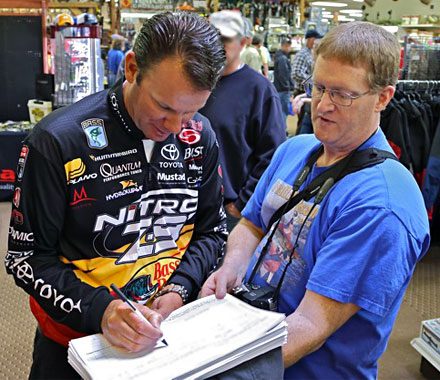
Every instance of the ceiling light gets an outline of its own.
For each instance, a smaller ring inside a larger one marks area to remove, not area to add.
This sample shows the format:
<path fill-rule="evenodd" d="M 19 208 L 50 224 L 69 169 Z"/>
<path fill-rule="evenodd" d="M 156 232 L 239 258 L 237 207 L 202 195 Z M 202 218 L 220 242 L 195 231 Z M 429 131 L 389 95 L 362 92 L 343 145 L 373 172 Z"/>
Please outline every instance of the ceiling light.
<path fill-rule="evenodd" d="M 363 0 L 352 0 L 353 2 L 357 2 L 361 3 L 365 1 Z"/>
<path fill-rule="evenodd" d="M 320 1 L 316 1 L 311 3 L 312 6 L 330 7 L 346 7 L 349 6 L 345 3 L 334 2 Z"/>
<path fill-rule="evenodd" d="M 331 19 L 335 16 L 331 15 L 324 15 L 322 17 L 327 19 Z"/>
<path fill-rule="evenodd" d="M 350 18 L 343 16 L 341 16 L 337 19 L 340 21 L 347 21 L 351 22 L 356 20 L 354 18 Z"/>
<path fill-rule="evenodd" d="M 361 14 L 349 14 L 350 17 L 357 18 L 361 18 L 364 16 Z"/>
<path fill-rule="evenodd" d="M 362 13 L 362 10 L 348 9 L 343 9 L 345 10 L 341 10 L 340 13 L 349 13 L 347 14 L 354 13 Z"/>

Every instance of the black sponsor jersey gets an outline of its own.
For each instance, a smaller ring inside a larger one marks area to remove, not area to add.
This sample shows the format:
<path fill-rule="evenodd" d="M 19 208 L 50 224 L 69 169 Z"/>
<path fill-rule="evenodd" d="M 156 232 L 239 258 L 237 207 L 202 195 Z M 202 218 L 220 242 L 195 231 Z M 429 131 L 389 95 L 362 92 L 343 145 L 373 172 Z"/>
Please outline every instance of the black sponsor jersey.
<path fill-rule="evenodd" d="M 55 111 L 39 123 L 24 143 L 19 159 L 9 235 L 9 246 L 5 261 L 8 273 L 13 275 L 17 284 L 31 295 L 31 307 L 46 335 L 65 344 L 63 340 L 44 329 L 45 323 L 51 323 L 66 336 L 76 336 L 69 332 L 92 333 L 99 332 L 102 314 L 113 297 L 109 291 L 109 285 L 114 282 L 131 299 L 145 304 L 168 281 L 184 285 L 193 299 L 220 256 L 226 237 L 225 216 L 222 206 L 222 187 L 215 136 L 206 118 L 197 114 L 186 124 L 179 135 L 171 135 L 164 141 L 155 143 L 150 160 L 146 154 L 146 147 L 150 143 L 133 123 L 123 104 L 122 86 L 90 96 L 71 106 Z"/>

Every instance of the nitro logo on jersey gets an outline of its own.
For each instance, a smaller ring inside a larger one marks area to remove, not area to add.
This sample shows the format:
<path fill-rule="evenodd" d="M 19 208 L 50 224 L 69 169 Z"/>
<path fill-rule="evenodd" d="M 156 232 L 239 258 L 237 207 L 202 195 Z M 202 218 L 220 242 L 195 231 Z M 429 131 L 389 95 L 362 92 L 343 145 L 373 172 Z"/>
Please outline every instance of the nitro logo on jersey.
<path fill-rule="evenodd" d="M 198 200 L 198 192 L 194 190 L 173 188 L 175 189 L 168 189 L 152 190 L 144 194 L 135 202 L 128 206 L 120 208 L 117 215 L 102 214 L 97 216 L 93 232 L 97 234 L 93 243 L 94 249 L 100 256 L 117 258 L 116 264 L 135 262 L 140 258 L 154 256 L 165 251 L 178 249 L 176 242 L 179 238 L 183 227 L 193 218 L 197 210 Z"/>

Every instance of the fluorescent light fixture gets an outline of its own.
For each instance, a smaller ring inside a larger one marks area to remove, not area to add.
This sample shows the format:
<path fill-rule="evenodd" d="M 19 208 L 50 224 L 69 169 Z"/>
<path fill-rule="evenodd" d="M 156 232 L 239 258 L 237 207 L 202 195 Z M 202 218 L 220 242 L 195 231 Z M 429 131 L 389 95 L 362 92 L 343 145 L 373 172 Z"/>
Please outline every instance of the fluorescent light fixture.
<path fill-rule="evenodd" d="M 354 14 L 353 15 L 352 13 L 348 15 L 351 17 L 358 18 L 362 18 L 363 16 L 363 15 L 358 13 Z"/>
<path fill-rule="evenodd" d="M 320 22 L 324 23 L 328 23 L 328 20 L 325 18 L 324 18 L 320 20 L 322 21 Z"/>
<path fill-rule="evenodd" d="M 365 1 L 363 0 L 352 0 L 353 2 L 357 2 L 361 3 Z"/>
<path fill-rule="evenodd" d="M 348 9 L 344 9 L 338 12 L 343 13 L 349 13 L 347 14 L 354 13 L 360 13 L 364 12 L 362 10 Z"/>
<path fill-rule="evenodd" d="M 322 17 L 326 19 L 333 19 L 334 16 L 332 15 L 323 15 Z"/>
<path fill-rule="evenodd" d="M 342 16 L 337 19 L 340 21 L 344 21 L 351 22 L 356 20 L 354 18 L 350 18 Z"/>
<path fill-rule="evenodd" d="M 154 16 L 157 12 L 147 13 L 149 12 L 121 12 L 121 18 L 150 18 Z"/>
<path fill-rule="evenodd" d="M 311 3 L 312 6 L 329 7 L 346 7 L 349 6 L 345 3 L 334 2 L 320 1 L 316 1 Z"/>

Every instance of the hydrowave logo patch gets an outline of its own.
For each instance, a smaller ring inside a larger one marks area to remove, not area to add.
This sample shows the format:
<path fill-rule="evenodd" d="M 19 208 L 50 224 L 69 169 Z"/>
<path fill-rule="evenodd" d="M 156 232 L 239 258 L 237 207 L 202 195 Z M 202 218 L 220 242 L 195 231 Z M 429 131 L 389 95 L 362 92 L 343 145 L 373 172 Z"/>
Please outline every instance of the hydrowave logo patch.
<path fill-rule="evenodd" d="M 102 214 L 97 216 L 93 232 L 96 234 L 93 244 L 95 250 L 100 256 L 117 258 L 116 264 L 134 262 L 140 258 L 155 256 L 162 252 L 177 249 L 176 242 L 181 235 L 182 229 L 195 214 L 197 210 L 198 200 L 198 191 L 187 189 L 163 189 L 149 191 L 141 196 L 138 200 L 127 206 L 120 208 L 117 215 Z"/>

